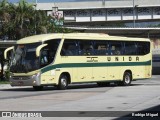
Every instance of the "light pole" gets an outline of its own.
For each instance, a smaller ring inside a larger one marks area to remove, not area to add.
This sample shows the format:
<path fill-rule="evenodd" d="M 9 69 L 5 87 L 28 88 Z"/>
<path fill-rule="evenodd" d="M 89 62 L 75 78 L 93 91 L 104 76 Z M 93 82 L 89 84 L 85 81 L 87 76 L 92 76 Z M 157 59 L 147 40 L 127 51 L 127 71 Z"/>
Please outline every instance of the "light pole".
<path fill-rule="evenodd" d="M 135 5 L 134 0 L 132 0 L 133 4 L 133 28 L 135 28 Z"/>

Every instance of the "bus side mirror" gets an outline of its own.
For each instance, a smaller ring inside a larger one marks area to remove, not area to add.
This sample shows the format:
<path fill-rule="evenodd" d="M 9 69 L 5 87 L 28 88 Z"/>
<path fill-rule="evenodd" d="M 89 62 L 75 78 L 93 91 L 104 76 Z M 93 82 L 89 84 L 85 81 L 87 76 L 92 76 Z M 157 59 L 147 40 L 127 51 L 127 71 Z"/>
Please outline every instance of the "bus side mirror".
<path fill-rule="evenodd" d="M 36 56 L 39 57 L 40 55 L 40 50 L 44 47 L 48 45 L 49 44 L 43 44 L 39 46 L 36 48 Z"/>
<path fill-rule="evenodd" d="M 4 52 L 4 59 L 7 59 L 7 55 L 8 51 L 15 49 L 14 48 L 14 46 L 7 48 Z"/>

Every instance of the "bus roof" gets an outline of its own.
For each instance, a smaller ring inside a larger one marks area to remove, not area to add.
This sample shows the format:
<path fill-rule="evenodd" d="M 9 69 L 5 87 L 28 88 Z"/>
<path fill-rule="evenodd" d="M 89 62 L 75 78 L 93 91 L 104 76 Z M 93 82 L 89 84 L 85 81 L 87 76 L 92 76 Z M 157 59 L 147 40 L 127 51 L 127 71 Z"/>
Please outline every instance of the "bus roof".
<path fill-rule="evenodd" d="M 91 40 L 109 40 L 124 41 L 151 41 L 148 39 L 142 38 L 126 37 L 114 36 L 110 36 L 106 34 L 100 33 L 54 33 L 50 34 L 44 34 L 31 36 L 23 38 L 17 41 L 17 44 L 26 44 L 30 43 L 43 42 L 49 40 L 56 39 L 60 39 L 64 38 L 69 39 L 76 39 Z"/>

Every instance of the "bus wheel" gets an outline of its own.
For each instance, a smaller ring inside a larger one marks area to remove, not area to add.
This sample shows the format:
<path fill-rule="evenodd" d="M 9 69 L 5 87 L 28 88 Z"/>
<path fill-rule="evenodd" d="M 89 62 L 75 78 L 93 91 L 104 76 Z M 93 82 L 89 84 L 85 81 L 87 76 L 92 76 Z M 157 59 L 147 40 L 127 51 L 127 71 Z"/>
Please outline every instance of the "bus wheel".
<path fill-rule="evenodd" d="M 122 85 L 125 86 L 129 86 L 131 84 L 132 78 L 130 73 L 129 72 L 125 72 L 123 76 L 123 78 Z"/>
<path fill-rule="evenodd" d="M 68 81 L 66 80 L 68 80 L 66 75 L 62 74 L 61 75 L 59 79 L 58 89 L 63 90 L 65 90 L 66 89 L 68 85 Z"/>
<path fill-rule="evenodd" d="M 39 91 L 43 90 L 43 86 L 33 86 L 33 89 L 37 91 Z"/>

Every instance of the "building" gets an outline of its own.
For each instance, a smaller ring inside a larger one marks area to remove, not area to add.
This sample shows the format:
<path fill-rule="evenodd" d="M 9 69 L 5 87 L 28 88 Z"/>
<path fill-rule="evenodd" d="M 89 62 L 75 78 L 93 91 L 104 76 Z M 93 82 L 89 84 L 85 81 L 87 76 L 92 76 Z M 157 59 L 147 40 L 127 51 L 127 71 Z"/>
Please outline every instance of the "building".
<path fill-rule="evenodd" d="M 160 0 L 105 0 L 90 0 L 86 1 L 72 2 L 67 2 L 45 3 L 38 3 L 37 5 L 37 9 L 45 10 L 46 11 L 48 15 L 55 15 L 58 17 L 63 17 L 64 21 L 63 25 L 68 28 L 86 32 L 97 32 L 106 33 L 110 35 L 130 36 L 141 37 L 147 37 L 152 39 L 153 47 L 153 52 L 156 56 L 157 54 L 157 50 L 159 54 L 160 48 L 160 43 L 159 45 L 160 37 Z M 157 57 L 153 57 L 154 61 L 153 66 L 153 73 L 157 73 L 157 63 L 159 64 L 159 61 L 157 62 Z M 158 55 L 158 59 L 160 58 Z M 159 70 L 159 65 L 158 67 Z"/>
<path fill-rule="evenodd" d="M 160 29 L 157 29 L 157 27 L 160 27 L 160 0 L 152 0 L 152 2 L 149 0 L 91 0 L 72 2 L 61 2 L 43 3 L 39 3 L 38 0 L 37 0 L 37 4 L 36 9 L 39 10 L 44 10 L 46 11 L 48 15 L 53 15 L 64 18 L 64 23 L 62 24 L 66 27 L 86 32 L 99 32 L 108 33 L 112 35 L 135 36 L 139 35 L 143 37 L 149 37 L 147 36 L 159 38 L 160 36 Z M 142 29 L 140 28 L 145 28 L 146 29 Z M 115 29 L 118 28 L 120 29 Z"/>
<path fill-rule="evenodd" d="M 92 0 L 89 1 L 85 0 L 87 1 L 71 2 L 66 2 L 46 3 L 37 3 L 37 5 L 36 9 L 39 9 L 47 11 L 47 14 L 51 14 L 54 9 L 54 13 L 55 12 L 59 11 L 59 15 L 63 16 L 64 18 L 64 25 L 73 26 L 73 25 L 78 26 L 83 26 L 81 25 L 88 26 L 94 26 L 119 27 L 117 26 L 124 27 L 149 27 L 154 26 L 154 27 L 159 24 L 160 24 L 160 1 L 158 0 L 152 0 L 152 2 L 149 0 Z"/>

